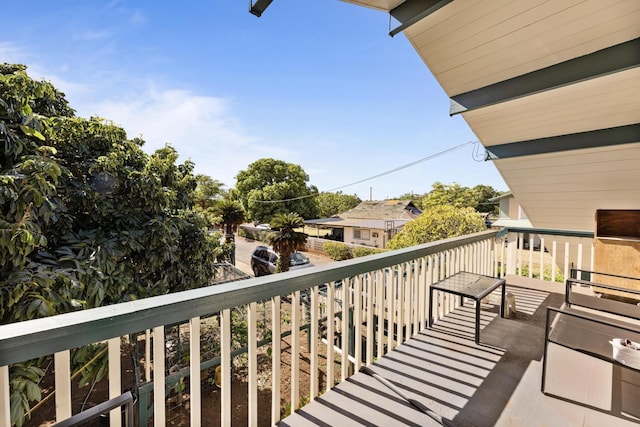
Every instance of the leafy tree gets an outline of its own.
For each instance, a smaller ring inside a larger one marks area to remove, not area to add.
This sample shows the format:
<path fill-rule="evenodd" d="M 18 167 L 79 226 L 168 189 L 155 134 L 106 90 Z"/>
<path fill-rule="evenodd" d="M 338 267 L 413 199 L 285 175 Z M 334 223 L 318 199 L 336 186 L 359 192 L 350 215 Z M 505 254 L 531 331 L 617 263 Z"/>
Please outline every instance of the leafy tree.
<path fill-rule="evenodd" d="M 394 197 L 394 199 L 399 200 L 408 200 L 415 201 L 421 197 L 423 197 L 427 194 L 421 196 L 421 195 L 411 192 L 409 193 L 405 193 L 400 195 L 396 197 Z"/>
<path fill-rule="evenodd" d="M 483 218 L 472 208 L 459 208 L 452 205 L 440 205 L 427 208 L 421 215 L 406 224 L 399 233 L 394 236 L 387 244 L 387 248 L 392 249 L 396 249 L 408 247 L 439 240 L 481 231 L 486 229 Z"/>
<path fill-rule="evenodd" d="M 309 177 L 300 166 L 271 158 L 264 158 L 256 161 L 249 165 L 247 169 L 239 172 L 236 176 L 236 186 L 232 193 L 240 199 L 245 207 L 249 218 L 262 222 L 270 222 L 272 218 L 281 213 L 297 212 L 303 218 L 318 218 L 318 208 L 314 197 L 309 197 L 318 193 L 317 187 L 307 185 Z"/>
<path fill-rule="evenodd" d="M 226 191 L 223 189 L 224 185 L 221 181 L 214 179 L 207 175 L 199 174 L 195 176 L 197 185 L 194 196 L 195 205 L 204 210 L 207 208 L 213 208 L 217 200 L 219 200 L 226 196 Z"/>
<path fill-rule="evenodd" d="M 347 195 L 339 191 L 334 193 L 330 192 L 322 192 L 315 198 L 319 209 L 319 216 L 325 218 L 333 216 L 351 209 L 361 203 L 361 199 L 355 195 Z"/>
<path fill-rule="evenodd" d="M 205 232 L 205 221 L 191 210 L 196 182 L 191 161 L 177 165 L 178 152 L 168 145 L 149 156 L 143 152 L 141 139 L 127 140 L 124 130 L 103 119 L 74 117 L 62 93 L 48 83 L 34 81 L 28 77 L 23 66 L 5 66 L 0 77 L 0 136 L 3 147 L 0 200 L 1 211 L 0 226 L 0 321 L 4 323 L 46 316 L 84 307 L 92 307 L 200 286 L 208 283 L 213 275 L 211 264 L 219 250 L 217 242 Z"/>
<path fill-rule="evenodd" d="M 432 190 L 424 195 L 414 198 L 418 207 L 424 210 L 430 207 L 447 204 L 461 208 L 469 207 L 481 212 L 498 214 L 498 205 L 488 200 L 501 194 L 490 186 L 482 185 L 477 185 L 472 188 L 460 186 L 457 182 L 448 185 L 440 182 L 436 182 L 432 184 Z"/>
<path fill-rule="evenodd" d="M 271 222 L 272 229 L 277 231 L 277 233 L 272 234 L 270 238 L 270 243 L 274 250 L 279 256 L 276 266 L 276 272 L 285 272 L 289 270 L 291 260 L 290 255 L 301 247 L 303 247 L 307 240 L 307 235 L 302 232 L 295 231 L 295 228 L 299 228 L 304 226 L 304 221 L 302 217 L 295 212 L 284 214 L 278 214 L 274 216 Z"/>
<path fill-rule="evenodd" d="M 224 185 L 221 181 L 214 179 L 207 175 L 201 174 L 195 175 L 196 183 L 196 188 L 194 194 L 194 209 L 202 215 L 207 221 L 208 227 L 212 227 L 215 225 L 220 223 L 220 217 L 216 215 L 215 206 L 218 201 L 227 196 L 227 191 L 224 190 Z"/>
<path fill-rule="evenodd" d="M 476 203 L 475 209 L 479 212 L 489 213 L 498 215 L 499 203 L 488 201 L 490 199 L 498 196 L 504 193 L 496 190 L 493 187 L 485 185 L 475 185 L 471 190 L 477 202 Z"/>
<path fill-rule="evenodd" d="M 432 189 L 421 201 L 421 207 L 424 209 L 435 206 L 442 205 L 451 205 L 459 208 L 466 207 L 470 207 L 476 200 L 470 200 L 467 188 L 461 186 L 455 182 L 449 185 L 444 184 L 440 182 L 436 182 L 432 184 Z"/>
<path fill-rule="evenodd" d="M 196 185 L 192 163 L 176 164 L 178 153 L 169 145 L 150 155 L 142 152 L 142 139 L 128 140 L 123 129 L 99 118 L 86 119 L 75 117 L 63 94 L 49 83 L 30 79 L 23 65 L 0 65 L 0 207 L 0 323 L 9 323 L 207 285 L 214 276 L 214 263 L 222 253 L 217 237 L 208 235 L 204 218 L 192 210 Z M 29 401 L 39 397 L 32 391 L 38 371 L 35 361 L 29 361 L 23 366 L 10 369 L 13 423 L 21 424 Z"/>

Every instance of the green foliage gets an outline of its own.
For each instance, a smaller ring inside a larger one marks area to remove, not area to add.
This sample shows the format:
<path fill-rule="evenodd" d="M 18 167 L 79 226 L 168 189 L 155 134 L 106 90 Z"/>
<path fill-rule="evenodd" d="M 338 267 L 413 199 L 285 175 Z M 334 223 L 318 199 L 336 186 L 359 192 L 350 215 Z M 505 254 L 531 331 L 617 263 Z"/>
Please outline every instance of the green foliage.
<path fill-rule="evenodd" d="M 219 224 L 223 226 L 224 233 L 230 233 L 236 231 L 238 226 L 244 222 L 246 214 L 244 208 L 240 202 L 232 199 L 221 199 L 215 204 L 214 209 L 215 214 L 219 217 Z"/>
<path fill-rule="evenodd" d="M 361 199 L 355 195 L 347 195 L 339 191 L 334 193 L 328 192 L 322 192 L 315 198 L 319 209 L 319 216 L 322 218 L 330 217 L 349 210 L 361 203 Z"/>
<path fill-rule="evenodd" d="M 4 323 L 46 316 L 83 307 L 92 307 L 206 285 L 213 275 L 212 264 L 220 252 L 218 243 L 205 232 L 206 220 L 191 210 L 197 183 L 191 162 L 177 165 L 178 152 L 168 145 L 149 156 L 142 151 L 143 140 L 127 140 L 124 130 L 105 120 L 76 118 L 60 92 L 47 83 L 38 83 L 28 78 L 22 66 L 3 66 L 4 74 L 0 75 L 0 126 L 4 152 L 0 183 L 0 208 L 0 321 Z M 19 124 L 38 130 L 47 138 L 43 142 L 37 135 L 20 130 Z"/>
<path fill-rule="evenodd" d="M 280 416 L 281 418 L 285 418 L 290 415 L 291 415 L 292 411 L 291 403 L 290 401 L 283 404 L 285 405 L 281 407 L 280 412 Z M 309 396 L 305 395 L 300 397 L 298 405 L 300 408 L 306 405 L 311 401 Z"/>
<path fill-rule="evenodd" d="M 275 233 L 275 232 L 271 230 L 259 229 L 253 227 L 247 226 L 240 226 L 238 229 L 238 236 L 245 237 L 254 240 L 264 242 L 265 244 L 269 244 L 270 240 Z"/>
<path fill-rule="evenodd" d="M 207 285 L 214 276 L 214 264 L 223 253 L 216 238 L 208 234 L 206 218 L 192 210 L 197 183 L 191 162 L 177 164 L 178 152 L 169 145 L 150 155 L 143 152 L 141 139 L 128 140 L 124 130 L 101 118 L 84 119 L 75 117 L 64 96 L 49 83 L 35 81 L 28 77 L 24 66 L 3 64 L 0 70 L 0 323 L 9 323 L 172 292 Z M 24 414 L 25 402 L 34 400 L 23 370 L 12 370 L 21 374 L 12 376 L 12 412 Z M 22 414 L 12 422 L 22 423 Z"/>
<path fill-rule="evenodd" d="M 199 174 L 195 176 L 195 178 L 197 184 L 194 196 L 194 202 L 204 208 L 205 207 L 213 206 L 214 202 L 226 196 L 227 192 L 223 189 L 224 185 L 221 181 L 214 179 L 207 175 Z"/>
<path fill-rule="evenodd" d="M 220 223 L 220 217 L 216 215 L 214 207 L 219 200 L 227 195 L 227 193 L 223 188 L 225 184 L 206 175 L 199 174 L 195 176 L 197 185 L 194 194 L 194 209 L 200 213 L 206 218 L 209 225 L 210 226 Z"/>
<path fill-rule="evenodd" d="M 563 272 L 557 271 L 555 276 L 556 277 L 552 278 L 552 272 L 551 268 L 545 268 L 543 272 L 543 278 L 540 277 L 540 268 L 534 269 L 532 273 L 532 278 L 538 279 L 550 282 L 564 283 L 564 277 Z M 523 264 L 521 269 L 519 273 L 520 276 L 527 277 L 529 276 L 529 264 Z"/>
<path fill-rule="evenodd" d="M 106 343 L 101 343 L 97 344 L 93 344 L 74 349 L 71 354 L 71 368 L 74 373 L 79 372 L 81 375 L 79 382 L 80 387 L 84 387 L 89 385 L 94 382 L 98 382 L 106 376 L 108 372 L 108 348 Z"/>
<path fill-rule="evenodd" d="M 271 235 L 269 243 L 273 248 L 275 252 L 279 254 L 278 260 L 276 264 L 276 273 L 281 272 L 285 272 L 289 270 L 291 260 L 289 255 L 305 245 L 307 240 L 307 235 L 301 232 L 295 231 L 295 228 L 299 228 L 304 226 L 304 221 L 302 217 L 296 213 L 293 212 L 285 214 L 278 214 L 274 216 L 271 222 L 271 228 L 277 232 Z"/>
<path fill-rule="evenodd" d="M 24 423 L 25 415 L 30 416 L 30 410 L 29 401 L 41 401 L 41 391 L 39 386 L 39 382 L 44 373 L 38 366 L 38 360 L 32 360 L 26 362 L 18 363 L 11 366 L 9 370 L 11 397 L 10 395 L 11 420 L 17 427 L 21 427 Z"/>
<path fill-rule="evenodd" d="M 250 219 L 262 222 L 268 222 L 279 213 L 297 212 L 304 219 L 317 218 L 318 210 L 315 197 L 305 197 L 319 193 L 316 187 L 307 185 L 309 177 L 300 166 L 271 158 L 264 158 L 256 161 L 249 165 L 247 169 L 239 172 L 236 176 L 236 187 L 231 191 L 232 195 L 238 197 L 242 202 Z"/>
<path fill-rule="evenodd" d="M 501 194 L 490 186 L 482 185 L 477 185 L 472 188 L 460 186 L 457 182 L 447 185 L 440 182 L 436 182 L 432 184 L 432 189 L 430 192 L 420 196 L 411 195 L 411 199 L 415 200 L 418 207 L 423 210 L 440 205 L 451 205 L 459 208 L 463 208 L 467 207 L 472 208 L 479 212 L 497 214 L 498 212 L 498 204 L 488 200 Z"/>
<path fill-rule="evenodd" d="M 354 258 L 362 257 L 365 256 L 378 253 L 385 252 L 385 250 L 383 249 L 358 246 L 352 249 L 352 253 Z"/>
<path fill-rule="evenodd" d="M 333 260 L 338 261 L 352 258 L 353 256 L 349 247 L 343 243 L 335 242 L 325 242 L 323 245 L 323 251 Z"/>
<path fill-rule="evenodd" d="M 428 208 L 417 218 L 407 223 L 400 232 L 393 237 L 387 244 L 387 248 L 392 249 L 396 249 L 408 247 L 439 240 L 478 232 L 486 229 L 483 218 L 477 212 L 471 208 L 460 208 L 450 205 L 442 205 Z"/>
<path fill-rule="evenodd" d="M 499 210 L 499 203 L 494 201 L 494 203 L 488 200 L 501 195 L 503 193 L 494 189 L 490 186 L 484 185 L 475 185 L 471 190 L 473 196 L 476 201 L 476 205 L 470 207 L 473 207 L 479 212 L 492 214 L 497 215 Z"/>

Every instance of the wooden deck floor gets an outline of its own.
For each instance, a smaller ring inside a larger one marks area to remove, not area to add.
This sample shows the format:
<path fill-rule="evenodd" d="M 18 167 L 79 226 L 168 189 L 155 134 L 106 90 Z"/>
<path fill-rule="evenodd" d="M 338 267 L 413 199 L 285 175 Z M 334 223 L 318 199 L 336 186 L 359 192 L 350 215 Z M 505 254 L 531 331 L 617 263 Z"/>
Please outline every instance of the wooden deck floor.
<path fill-rule="evenodd" d="M 543 350 L 545 313 L 547 305 L 560 306 L 563 300 L 562 287 L 544 290 L 549 284 L 530 282 L 528 289 L 508 284 L 507 291 L 515 295 L 518 312 L 515 318 L 503 319 L 499 317 L 497 307 L 483 307 L 481 322 L 481 345 L 474 344 L 474 309 L 469 305 L 459 308 L 435 324 L 433 328 L 419 333 L 368 368 L 364 369 L 282 421 L 281 426 L 515 426 L 615 426 L 638 425 L 628 420 L 568 402 L 543 395 L 540 391 L 541 365 Z"/>

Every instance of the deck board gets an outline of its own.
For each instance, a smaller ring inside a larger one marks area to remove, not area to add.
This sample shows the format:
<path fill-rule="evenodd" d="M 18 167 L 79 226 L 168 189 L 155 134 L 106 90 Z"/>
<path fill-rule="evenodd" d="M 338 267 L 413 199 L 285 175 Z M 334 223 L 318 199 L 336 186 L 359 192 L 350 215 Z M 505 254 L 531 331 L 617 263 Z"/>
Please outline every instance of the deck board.
<path fill-rule="evenodd" d="M 585 422 L 589 425 L 638 425 L 629 421 L 544 395 L 540 391 L 540 362 L 543 353 L 545 306 L 561 306 L 564 296 L 557 290 L 528 289 L 507 285 L 507 291 L 515 295 L 519 313 L 512 319 L 499 318 L 497 307 L 483 307 L 481 322 L 481 345 L 474 344 L 474 310 L 470 303 L 435 323 L 433 328 L 420 332 L 369 367 L 369 371 L 377 373 L 401 392 L 402 397 L 362 370 L 281 422 L 280 426 L 399 426 L 403 425 L 435 426 L 440 425 L 418 408 L 427 408 L 443 417 L 448 425 L 461 427 L 484 426 L 530 426 L 551 425 L 566 426 L 581 425 Z M 415 407 L 403 397 L 416 402 Z"/>
<path fill-rule="evenodd" d="M 314 402 L 302 408 L 281 422 L 279 426 L 381 426 L 385 425 L 390 426 L 400 425 L 420 427 L 439 426 L 427 415 L 385 387 L 373 377 L 362 372 L 359 372 L 344 382 L 335 387 L 332 391 L 321 396 Z"/>

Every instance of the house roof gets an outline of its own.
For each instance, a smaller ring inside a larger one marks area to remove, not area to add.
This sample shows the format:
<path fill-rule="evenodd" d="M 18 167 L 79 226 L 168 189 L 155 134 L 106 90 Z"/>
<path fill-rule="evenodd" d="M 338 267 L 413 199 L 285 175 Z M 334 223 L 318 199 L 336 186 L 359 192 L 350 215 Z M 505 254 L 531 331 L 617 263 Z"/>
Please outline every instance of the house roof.
<path fill-rule="evenodd" d="M 512 192 L 507 192 L 507 193 L 491 198 L 488 199 L 488 201 L 495 202 L 493 201 L 498 201 L 506 198 L 513 197 L 514 197 Z"/>
<path fill-rule="evenodd" d="M 400 228 L 413 219 L 420 215 L 421 211 L 409 200 L 387 200 L 383 201 L 364 201 L 352 209 L 333 217 L 308 220 L 304 223 L 311 225 L 321 225 L 331 227 L 353 227 L 383 229 Z"/>
<path fill-rule="evenodd" d="M 384 201 L 364 201 L 352 209 L 338 215 L 340 218 L 349 219 L 394 220 L 404 219 L 407 220 L 413 219 L 418 216 L 421 212 L 410 200 L 386 200 Z"/>
<path fill-rule="evenodd" d="M 348 0 L 352 3 L 389 12 L 398 26 L 390 34 L 402 31 L 451 100 L 451 114 L 461 114 L 488 152 L 491 159 L 534 227 L 554 229 L 593 231 L 596 209 L 640 209 L 640 0 L 572 0 L 562 1 L 532 0 L 528 1 L 476 0 L 457 1 L 443 0 Z"/>

